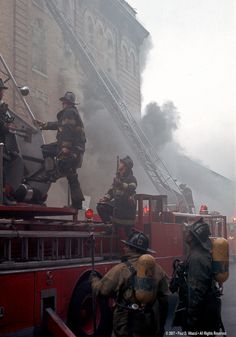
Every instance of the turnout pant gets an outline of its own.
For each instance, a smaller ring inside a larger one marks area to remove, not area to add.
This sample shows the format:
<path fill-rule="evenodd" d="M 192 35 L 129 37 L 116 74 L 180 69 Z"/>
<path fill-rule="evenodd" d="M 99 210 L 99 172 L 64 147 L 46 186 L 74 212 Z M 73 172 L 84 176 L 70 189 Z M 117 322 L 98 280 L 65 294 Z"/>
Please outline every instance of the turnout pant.
<path fill-rule="evenodd" d="M 42 150 L 45 161 L 45 166 L 50 168 L 49 172 L 53 169 L 56 173 L 55 175 L 56 179 L 63 177 L 67 178 L 70 190 L 71 197 L 72 207 L 76 209 L 82 209 L 82 201 L 85 200 L 81 189 L 76 170 L 77 167 L 81 167 L 82 161 L 81 163 L 83 157 L 80 157 L 80 153 L 74 152 L 72 149 L 72 155 L 67 157 L 60 157 L 59 154 L 60 150 L 56 141 L 55 143 L 47 144 L 42 146 Z M 55 167 L 50 167 L 50 160 L 53 160 L 53 166 Z M 55 161 L 55 157 L 58 159 Z"/>

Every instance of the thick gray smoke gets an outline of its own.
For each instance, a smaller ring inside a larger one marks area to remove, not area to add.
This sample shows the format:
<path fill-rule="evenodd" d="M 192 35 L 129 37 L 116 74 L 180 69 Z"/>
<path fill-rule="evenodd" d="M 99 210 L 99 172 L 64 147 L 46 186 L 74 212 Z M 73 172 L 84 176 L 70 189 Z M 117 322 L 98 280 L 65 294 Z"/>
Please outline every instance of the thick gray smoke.
<path fill-rule="evenodd" d="M 235 187 L 232 181 L 220 175 L 206 167 L 202 163 L 197 161 L 194 156 L 191 158 L 185 154 L 178 144 L 172 142 L 167 144 L 159 153 L 161 157 L 165 162 L 167 166 L 170 170 L 172 175 L 177 181 L 178 184 L 183 183 L 187 184 L 192 189 L 196 210 L 199 211 L 200 205 L 203 204 L 207 204 L 209 211 L 217 211 L 224 215 L 231 216 L 235 213 Z"/>
<path fill-rule="evenodd" d="M 111 113 L 105 108 L 101 101 L 91 89 L 84 87 L 84 104 L 81 108 L 84 117 L 83 117 L 87 139 L 86 150 L 82 169 L 80 170 L 79 175 L 84 194 L 89 196 L 92 198 L 92 202 L 91 206 L 94 207 L 99 198 L 103 197 L 111 185 L 116 172 L 116 159 L 118 154 L 121 157 L 131 153 L 129 146 L 119 128 L 111 116 Z"/>
<path fill-rule="evenodd" d="M 214 172 L 207 168 L 201 163 L 197 162 L 193 153 L 192 159 L 186 155 L 181 147 L 174 139 L 174 131 L 178 128 L 179 114 L 176 108 L 172 102 L 168 102 L 160 106 L 155 102 L 148 104 L 145 110 L 145 114 L 141 121 L 141 125 L 146 135 L 155 147 L 162 160 L 163 160 L 171 175 L 177 184 L 183 183 L 192 189 L 196 210 L 199 211 L 200 204 L 207 204 L 210 211 L 218 211 L 225 215 L 232 216 L 235 211 L 235 196 L 234 198 L 235 187 L 232 181 Z"/>
<path fill-rule="evenodd" d="M 151 35 L 148 35 L 147 38 L 145 38 L 141 46 L 140 47 L 139 61 L 140 71 L 142 73 L 146 66 L 148 59 L 149 53 L 153 46 L 153 44 L 152 40 Z"/>
<path fill-rule="evenodd" d="M 145 109 L 145 114 L 141 120 L 141 126 L 143 130 L 153 145 L 158 149 L 165 144 L 173 140 L 173 132 L 177 129 L 178 125 L 179 118 L 179 114 L 176 108 L 172 102 L 169 101 L 160 106 L 155 102 L 152 102 L 147 105 Z"/>

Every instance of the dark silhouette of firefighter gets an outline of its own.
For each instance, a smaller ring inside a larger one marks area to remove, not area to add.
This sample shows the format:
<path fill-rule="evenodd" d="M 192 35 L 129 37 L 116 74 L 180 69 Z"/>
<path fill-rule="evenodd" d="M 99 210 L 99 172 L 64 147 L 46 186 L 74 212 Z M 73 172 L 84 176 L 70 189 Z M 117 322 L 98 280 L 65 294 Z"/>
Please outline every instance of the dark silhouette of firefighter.
<path fill-rule="evenodd" d="M 113 297 L 115 298 L 116 303 L 113 315 L 113 330 L 112 337 L 159 337 L 164 335 L 164 327 L 168 309 L 168 297 L 169 293 L 168 286 L 167 277 L 163 269 L 157 264 L 155 258 L 148 253 L 154 253 L 154 251 L 148 248 L 149 242 L 148 237 L 141 232 L 134 231 L 128 240 L 120 240 L 125 244 L 124 249 L 125 254 L 122 258 L 121 262 L 106 273 L 106 274 L 101 280 L 92 272 L 90 278 L 93 291 L 98 295 Z"/>
<path fill-rule="evenodd" d="M 13 122 L 14 118 L 10 113 L 8 109 L 8 104 L 7 104 L 3 101 L 4 91 L 8 89 L 8 87 L 6 87 L 2 79 L 0 77 L 0 142 L 5 144 L 6 136 L 9 132 L 9 124 Z"/>
<path fill-rule="evenodd" d="M 133 174 L 133 163 L 132 159 L 128 156 L 124 157 L 124 158 L 117 161 L 117 169 L 116 176 L 113 181 L 112 187 L 108 191 L 106 195 L 101 199 L 97 205 L 97 210 L 99 215 L 104 223 L 112 223 L 117 226 L 121 226 L 125 227 L 127 234 L 130 234 L 132 227 L 135 223 L 136 209 L 135 195 L 136 193 L 137 181 Z"/>
<path fill-rule="evenodd" d="M 8 89 L 5 85 L 2 79 L 0 77 L 0 142 L 4 144 L 3 151 L 3 181 L 1 182 L 2 186 L 3 198 L 3 203 L 6 205 L 15 205 L 15 201 L 11 194 L 11 188 L 7 181 L 7 173 L 13 169 L 11 168 L 17 167 L 19 175 L 22 171 L 23 174 L 23 167 L 22 160 L 19 156 L 17 152 L 11 150 L 8 146 L 7 142 L 7 138 L 10 133 L 10 127 L 14 119 L 10 112 L 8 108 L 8 104 L 3 101 L 4 91 Z"/>
<path fill-rule="evenodd" d="M 85 149 L 85 145 L 86 141 L 83 123 L 76 106 L 76 98 L 73 92 L 67 92 L 60 99 L 63 109 L 57 113 L 57 121 L 51 122 L 46 122 L 36 121 L 42 130 L 57 130 L 57 142 L 48 144 L 42 146 L 42 150 L 45 161 L 45 169 L 49 178 L 52 182 L 63 176 L 67 177 L 70 189 L 72 205 L 73 208 L 78 209 L 82 209 L 82 202 L 84 198 L 77 175 L 77 168 L 82 167 L 83 156 Z M 55 168 L 55 163 L 56 165 L 56 171 Z"/>
<path fill-rule="evenodd" d="M 221 291 L 214 278 L 212 266 L 212 255 L 211 253 L 212 245 L 209 237 L 210 233 L 209 226 L 201 217 L 201 219 L 188 226 L 186 238 L 186 242 L 189 247 L 189 254 L 185 262 L 177 265 L 176 264 L 175 275 L 170 283 L 172 292 L 178 291 L 180 300 L 178 309 L 176 313 L 175 321 L 174 325 L 181 325 L 184 331 L 199 332 L 219 332 L 223 327 L 221 316 L 221 298 L 220 300 Z"/>
<path fill-rule="evenodd" d="M 180 184 L 179 186 L 181 190 L 182 194 L 183 194 L 188 206 L 188 208 L 187 212 L 191 213 L 191 214 L 195 212 L 195 207 L 193 199 L 192 191 L 189 187 L 188 188 L 186 184 Z"/>

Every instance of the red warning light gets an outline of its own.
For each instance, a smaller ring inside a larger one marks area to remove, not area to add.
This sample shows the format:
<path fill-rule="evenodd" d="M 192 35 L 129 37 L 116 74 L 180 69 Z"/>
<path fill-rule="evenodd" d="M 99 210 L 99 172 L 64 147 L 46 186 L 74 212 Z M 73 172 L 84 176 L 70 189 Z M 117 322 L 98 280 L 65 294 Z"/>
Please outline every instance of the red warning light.
<path fill-rule="evenodd" d="M 150 207 L 146 206 L 144 208 L 143 206 L 143 211 L 144 215 L 147 215 L 148 214 L 150 209 L 148 208 Z"/>
<path fill-rule="evenodd" d="M 199 213 L 202 214 L 208 214 L 208 209 L 207 205 L 201 205 Z"/>
<path fill-rule="evenodd" d="M 88 220 L 91 220 L 93 218 L 94 214 L 93 210 L 89 208 L 89 209 L 86 210 L 85 215 Z"/>

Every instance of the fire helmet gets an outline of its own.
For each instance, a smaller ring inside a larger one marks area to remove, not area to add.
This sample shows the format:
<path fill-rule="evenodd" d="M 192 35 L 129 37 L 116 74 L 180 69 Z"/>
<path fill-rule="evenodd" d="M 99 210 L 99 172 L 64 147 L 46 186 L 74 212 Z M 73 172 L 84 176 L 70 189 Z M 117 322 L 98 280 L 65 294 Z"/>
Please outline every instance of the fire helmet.
<path fill-rule="evenodd" d="M 188 226 L 188 229 L 201 245 L 203 248 L 207 250 L 211 250 L 211 242 L 209 238 L 210 234 L 209 224 L 205 223 L 203 218 L 200 218 L 200 219 Z"/>
<path fill-rule="evenodd" d="M 6 87 L 1 77 L 0 79 L 0 91 L 1 89 L 5 89 L 5 90 L 9 88 L 7 87 Z"/>
<path fill-rule="evenodd" d="M 59 100 L 63 102 L 67 102 L 72 104 L 75 105 L 76 97 L 74 93 L 73 92 L 69 92 L 69 91 L 65 93 L 64 96 L 62 96 Z"/>
<path fill-rule="evenodd" d="M 121 159 L 120 158 L 120 162 L 124 163 L 124 164 L 130 171 L 133 167 L 133 161 L 127 154 L 127 156 Z"/>
<path fill-rule="evenodd" d="M 121 240 L 121 242 L 122 242 L 128 246 L 132 247 L 143 252 L 148 252 L 155 253 L 155 251 L 148 248 L 149 244 L 149 240 L 147 236 L 143 233 L 142 232 L 134 231 L 128 239 L 129 240 Z"/>

